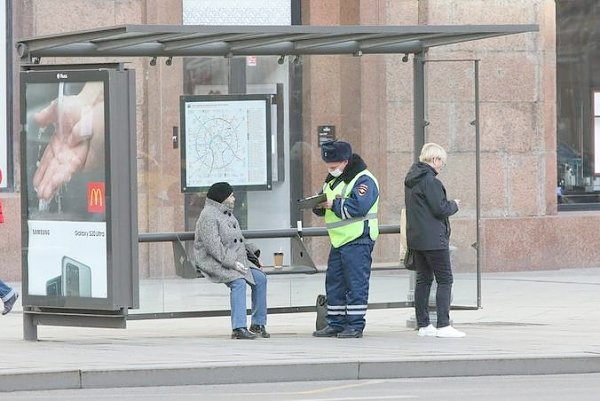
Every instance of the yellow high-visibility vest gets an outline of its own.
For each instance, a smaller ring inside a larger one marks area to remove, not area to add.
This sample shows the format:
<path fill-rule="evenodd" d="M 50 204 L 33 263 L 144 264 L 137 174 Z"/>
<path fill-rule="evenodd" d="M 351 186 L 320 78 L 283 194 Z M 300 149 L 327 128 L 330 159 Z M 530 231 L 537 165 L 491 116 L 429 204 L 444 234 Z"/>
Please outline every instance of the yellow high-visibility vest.
<path fill-rule="evenodd" d="M 337 248 L 346 244 L 360 237 L 363 233 L 365 220 L 369 220 L 369 235 L 372 240 L 376 240 L 379 234 L 377 214 L 379 199 L 379 195 L 376 200 L 368 212 L 366 216 L 343 219 L 339 218 L 332 210 L 327 209 L 325 213 L 325 221 L 329 236 L 333 247 Z M 379 187 L 376 179 L 368 170 L 364 170 L 356 175 L 351 182 L 347 184 L 343 183 L 338 184 L 333 190 L 326 182 L 322 191 L 327 195 L 327 201 L 335 199 L 338 195 L 345 199 L 349 197 L 356 181 L 361 177 L 365 175 L 372 178 L 378 189 Z"/>

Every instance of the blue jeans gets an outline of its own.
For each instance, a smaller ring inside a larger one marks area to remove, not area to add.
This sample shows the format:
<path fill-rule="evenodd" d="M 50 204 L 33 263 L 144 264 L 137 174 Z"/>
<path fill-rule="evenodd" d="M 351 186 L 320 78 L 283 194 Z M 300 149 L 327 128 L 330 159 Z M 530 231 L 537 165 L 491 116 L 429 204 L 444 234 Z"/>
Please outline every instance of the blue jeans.
<path fill-rule="evenodd" d="M 246 316 L 247 307 L 246 306 L 246 292 L 247 284 L 251 286 L 252 313 L 251 324 L 256 325 L 266 325 L 267 315 L 267 279 L 265 274 L 261 271 L 257 269 L 251 268 L 251 272 L 254 278 L 255 284 L 248 284 L 245 279 L 240 278 L 226 284 L 230 289 L 230 297 L 231 317 L 232 329 L 247 327 Z"/>
<path fill-rule="evenodd" d="M 428 310 L 428 304 L 432 282 L 435 275 L 437 286 L 436 298 L 437 318 L 437 327 L 441 328 L 449 325 L 449 314 L 451 299 L 451 292 L 453 281 L 453 276 L 450 262 L 449 249 L 444 250 L 414 251 L 416 267 L 415 308 L 415 312 L 418 328 L 429 326 L 430 322 Z"/>
<path fill-rule="evenodd" d="M 15 291 L 9 286 L 1 280 L 0 281 L 0 299 L 4 302 L 11 298 L 15 293 Z"/>

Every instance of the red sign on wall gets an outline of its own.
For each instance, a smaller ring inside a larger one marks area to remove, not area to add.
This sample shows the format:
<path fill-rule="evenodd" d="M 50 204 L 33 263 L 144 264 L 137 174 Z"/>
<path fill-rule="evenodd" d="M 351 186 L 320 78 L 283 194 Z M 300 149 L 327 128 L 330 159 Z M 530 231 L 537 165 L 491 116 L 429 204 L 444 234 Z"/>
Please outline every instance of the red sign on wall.
<path fill-rule="evenodd" d="M 87 188 L 87 193 L 88 213 L 105 213 L 105 201 L 104 197 L 105 191 L 105 186 L 104 182 L 89 182 Z"/>

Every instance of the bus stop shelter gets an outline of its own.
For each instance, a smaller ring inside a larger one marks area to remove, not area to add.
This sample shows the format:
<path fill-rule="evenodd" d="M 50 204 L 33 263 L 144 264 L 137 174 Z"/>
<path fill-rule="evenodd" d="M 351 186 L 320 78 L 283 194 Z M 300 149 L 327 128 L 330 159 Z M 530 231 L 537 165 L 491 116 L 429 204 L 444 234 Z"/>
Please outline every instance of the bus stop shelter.
<path fill-rule="evenodd" d="M 368 55 L 405 54 L 403 61 L 408 61 L 408 56 L 413 54 L 413 154 L 417 157 L 426 137 L 426 63 L 440 60 L 427 60 L 428 49 L 476 40 L 538 31 L 538 25 L 467 25 L 445 26 L 424 25 L 410 26 L 193 26 L 171 25 L 121 25 L 110 27 L 22 39 L 15 43 L 23 68 L 39 64 L 41 59 L 49 57 L 104 58 L 147 57 L 155 64 L 158 57 L 166 58 L 168 65 L 173 57 L 219 57 L 232 58 L 248 56 L 278 56 L 282 64 L 286 57 L 295 58 L 310 55 L 349 55 L 357 57 Z M 98 315 L 90 317 L 90 322 L 84 324 L 79 310 L 77 314 L 61 313 L 56 315 L 36 309 L 24 311 L 30 322 L 25 327 L 25 338 L 32 339 L 36 337 L 35 324 L 92 325 L 111 327 L 124 327 L 127 311 L 119 315 L 120 319 Z M 477 252 L 478 288 L 478 301 L 480 296 L 479 269 L 479 226 L 480 212 L 479 119 L 478 60 L 466 60 L 474 63 L 474 95 L 475 115 L 472 124 L 475 128 L 476 180 L 476 216 L 477 238 L 474 245 Z M 179 233 L 140 233 L 139 242 L 191 240 L 194 233 Z M 247 233 L 249 238 L 264 236 L 291 236 L 299 234 L 288 229 L 278 233 Z M 288 308 L 287 312 L 293 311 L 314 310 L 312 306 Z M 399 232 L 399 226 L 384 227 L 383 232 Z M 314 235 L 321 235 L 325 230 L 314 229 Z M 303 231 L 310 236 L 311 229 Z M 181 314 L 189 317 L 194 314 Z"/>

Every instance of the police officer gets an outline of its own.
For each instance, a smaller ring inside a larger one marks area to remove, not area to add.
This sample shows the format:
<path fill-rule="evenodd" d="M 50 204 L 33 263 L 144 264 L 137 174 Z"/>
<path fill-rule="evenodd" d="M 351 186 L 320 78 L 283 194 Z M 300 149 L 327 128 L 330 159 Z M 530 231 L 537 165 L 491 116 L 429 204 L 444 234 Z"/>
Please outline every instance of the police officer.
<path fill-rule="evenodd" d="M 312 333 L 316 337 L 362 338 L 368 301 L 369 280 L 372 260 L 371 253 L 379 233 L 377 216 L 379 193 L 377 181 L 360 156 L 352 153 L 351 145 L 343 141 L 329 141 L 321 145 L 321 154 L 329 173 L 326 177 L 322 192 L 326 194 L 327 200 L 312 211 L 317 215 L 324 216 L 331 244 L 326 275 L 327 315 L 327 327 Z"/>

